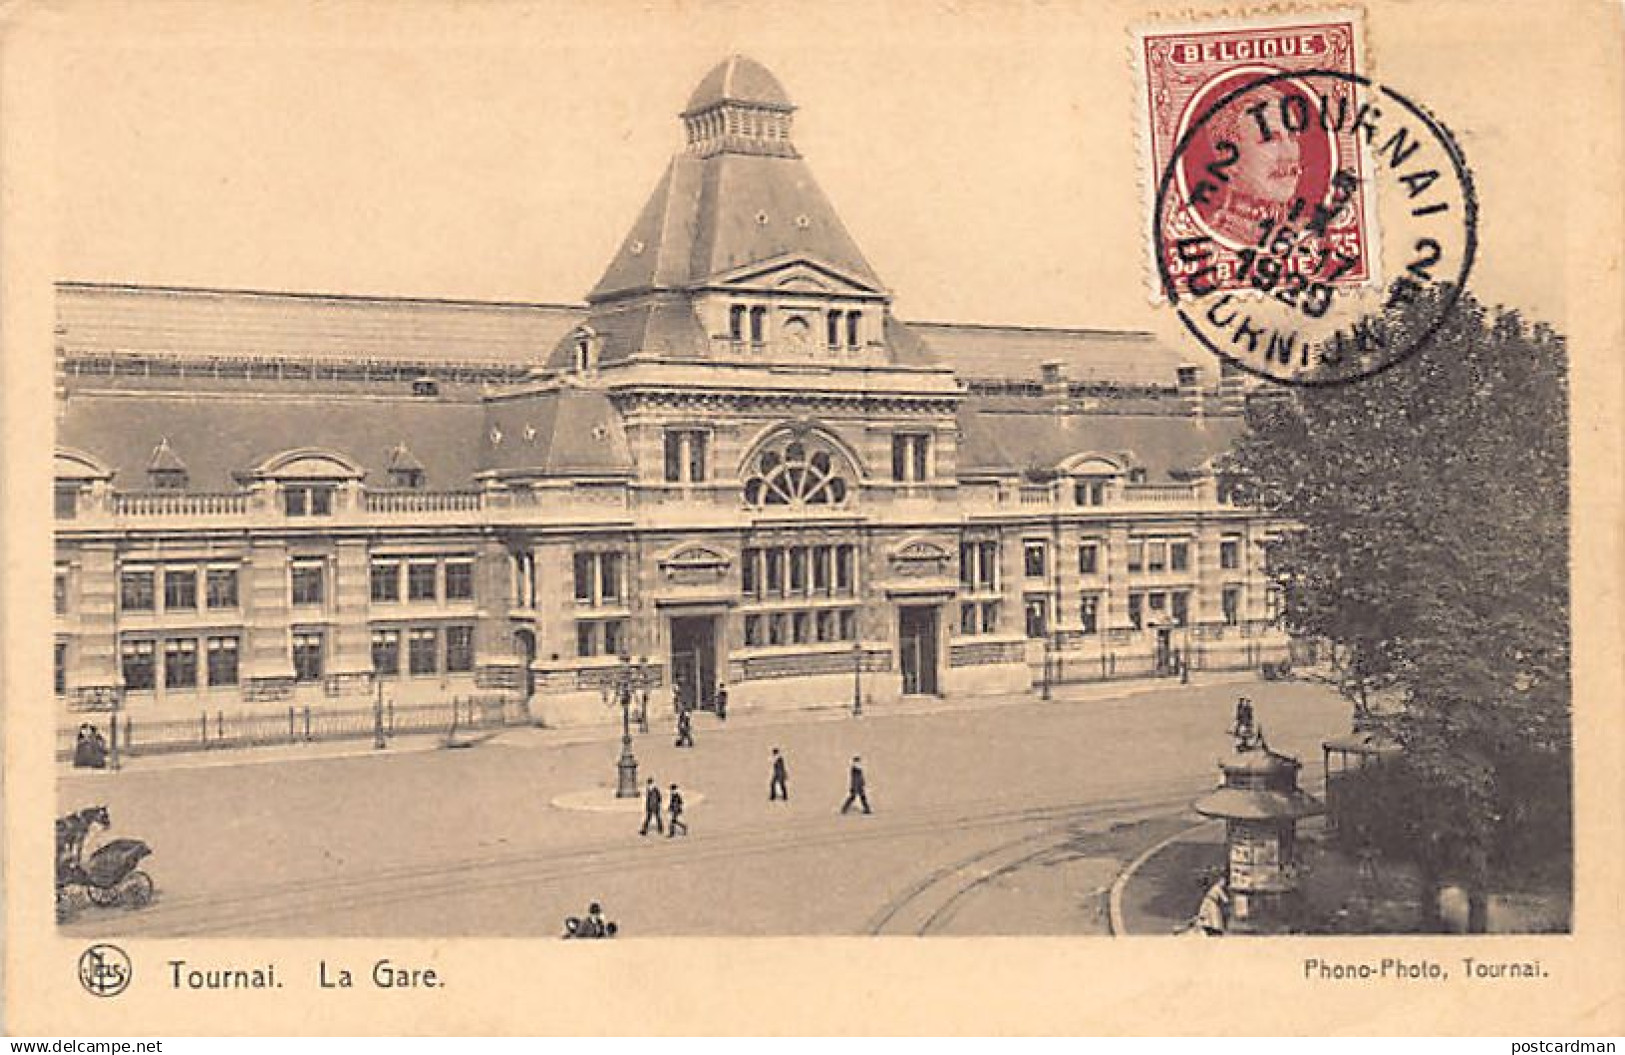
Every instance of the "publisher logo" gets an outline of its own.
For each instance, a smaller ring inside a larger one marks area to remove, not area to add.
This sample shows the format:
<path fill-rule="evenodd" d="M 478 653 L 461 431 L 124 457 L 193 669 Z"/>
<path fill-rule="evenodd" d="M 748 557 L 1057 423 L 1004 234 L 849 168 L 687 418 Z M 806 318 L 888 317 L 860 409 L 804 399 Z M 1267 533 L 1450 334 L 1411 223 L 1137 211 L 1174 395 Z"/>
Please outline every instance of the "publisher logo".
<path fill-rule="evenodd" d="M 133 973 L 133 967 L 127 954 L 119 947 L 109 944 L 95 944 L 86 949 L 78 960 L 78 975 L 80 983 L 87 992 L 99 997 L 111 997 L 120 994 L 129 986 Z"/>

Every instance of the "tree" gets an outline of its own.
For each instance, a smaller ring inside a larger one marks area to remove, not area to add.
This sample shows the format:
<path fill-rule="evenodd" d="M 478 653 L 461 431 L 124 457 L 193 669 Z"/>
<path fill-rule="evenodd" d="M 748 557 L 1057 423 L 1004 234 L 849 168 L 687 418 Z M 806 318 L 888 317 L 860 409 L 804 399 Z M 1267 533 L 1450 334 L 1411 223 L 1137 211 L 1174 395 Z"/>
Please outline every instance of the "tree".
<path fill-rule="evenodd" d="M 1396 730 L 1404 751 L 1386 770 L 1407 807 L 1393 828 L 1432 882 L 1455 880 L 1469 891 L 1471 928 L 1484 929 L 1489 885 L 1497 875 L 1571 853 L 1567 374 L 1565 342 L 1546 325 L 1527 325 L 1514 310 L 1488 311 L 1465 293 L 1437 333 L 1414 355 L 1380 374 L 1338 386 L 1268 391 L 1248 404 L 1249 429 L 1223 467 L 1238 478 L 1241 499 L 1256 502 L 1294 524 L 1270 545 L 1270 571 L 1281 590 L 1288 630 L 1332 642 L 1341 689 L 1361 716 L 1383 695 L 1401 702 Z M 1382 318 L 1391 347 L 1408 340 L 1440 312 L 1444 290 L 1434 289 Z"/>

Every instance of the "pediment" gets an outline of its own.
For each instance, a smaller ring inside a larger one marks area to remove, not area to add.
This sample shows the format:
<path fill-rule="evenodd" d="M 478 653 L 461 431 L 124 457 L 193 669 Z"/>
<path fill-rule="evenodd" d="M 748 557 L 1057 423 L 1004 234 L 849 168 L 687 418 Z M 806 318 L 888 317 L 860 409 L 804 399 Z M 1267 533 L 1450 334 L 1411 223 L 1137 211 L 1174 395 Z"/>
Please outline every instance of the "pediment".
<path fill-rule="evenodd" d="M 706 285 L 732 290 L 768 291 L 873 297 L 884 296 L 884 291 L 839 268 L 811 256 L 789 255 L 766 261 L 760 261 L 711 276 Z"/>
<path fill-rule="evenodd" d="M 680 546 L 658 561 L 659 566 L 666 581 L 674 585 L 699 586 L 711 585 L 720 582 L 726 574 L 732 562 L 726 554 L 702 545 L 689 544 Z"/>
<path fill-rule="evenodd" d="M 945 563 L 951 560 L 953 556 L 947 547 L 933 540 L 920 538 L 907 541 L 892 550 L 889 556 L 892 563 L 899 565 L 911 565 Z"/>

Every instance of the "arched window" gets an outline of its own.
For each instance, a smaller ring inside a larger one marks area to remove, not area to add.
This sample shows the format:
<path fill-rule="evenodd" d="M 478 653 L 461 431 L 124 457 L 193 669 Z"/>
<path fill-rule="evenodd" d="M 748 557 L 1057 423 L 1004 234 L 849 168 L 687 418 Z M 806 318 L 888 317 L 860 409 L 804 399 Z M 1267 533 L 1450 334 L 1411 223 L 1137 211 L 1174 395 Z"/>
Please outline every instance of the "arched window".
<path fill-rule="evenodd" d="M 838 505 L 844 503 L 850 492 L 849 469 L 845 458 L 830 442 L 812 434 L 787 433 L 765 443 L 751 459 L 747 467 L 744 496 L 747 503 L 757 507 L 814 505 Z"/>

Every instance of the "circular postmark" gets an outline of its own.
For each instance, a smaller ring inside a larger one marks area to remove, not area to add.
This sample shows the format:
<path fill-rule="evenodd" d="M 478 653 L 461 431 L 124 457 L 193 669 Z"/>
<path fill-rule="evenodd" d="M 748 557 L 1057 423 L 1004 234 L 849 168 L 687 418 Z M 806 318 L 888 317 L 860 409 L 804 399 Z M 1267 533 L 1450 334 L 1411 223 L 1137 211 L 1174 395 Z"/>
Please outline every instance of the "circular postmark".
<path fill-rule="evenodd" d="M 100 997 L 110 997 L 117 996 L 128 988 L 133 976 L 133 965 L 128 955 L 118 946 L 104 943 L 90 945 L 78 958 L 77 975 L 81 985 L 88 993 Z"/>
<path fill-rule="evenodd" d="M 1357 380 L 1396 366 L 1426 344 L 1448 318 L 1468 278 L 1476 251 L 1477 201 L 1470 171 L 1453 136 L 1431 113 L 1396 91 L 1357 74 L 1332 70 L 1269 71 L 1261 67 L 1232 70 L 1195 94 L 1181 120 L 1178 143 L 1160 177 L 1154 208 L 1153 247 L 1160 287 L 1187 330 L 1210 352 L 1249 374 L 1286 384 L 1323 387 Z"/>

